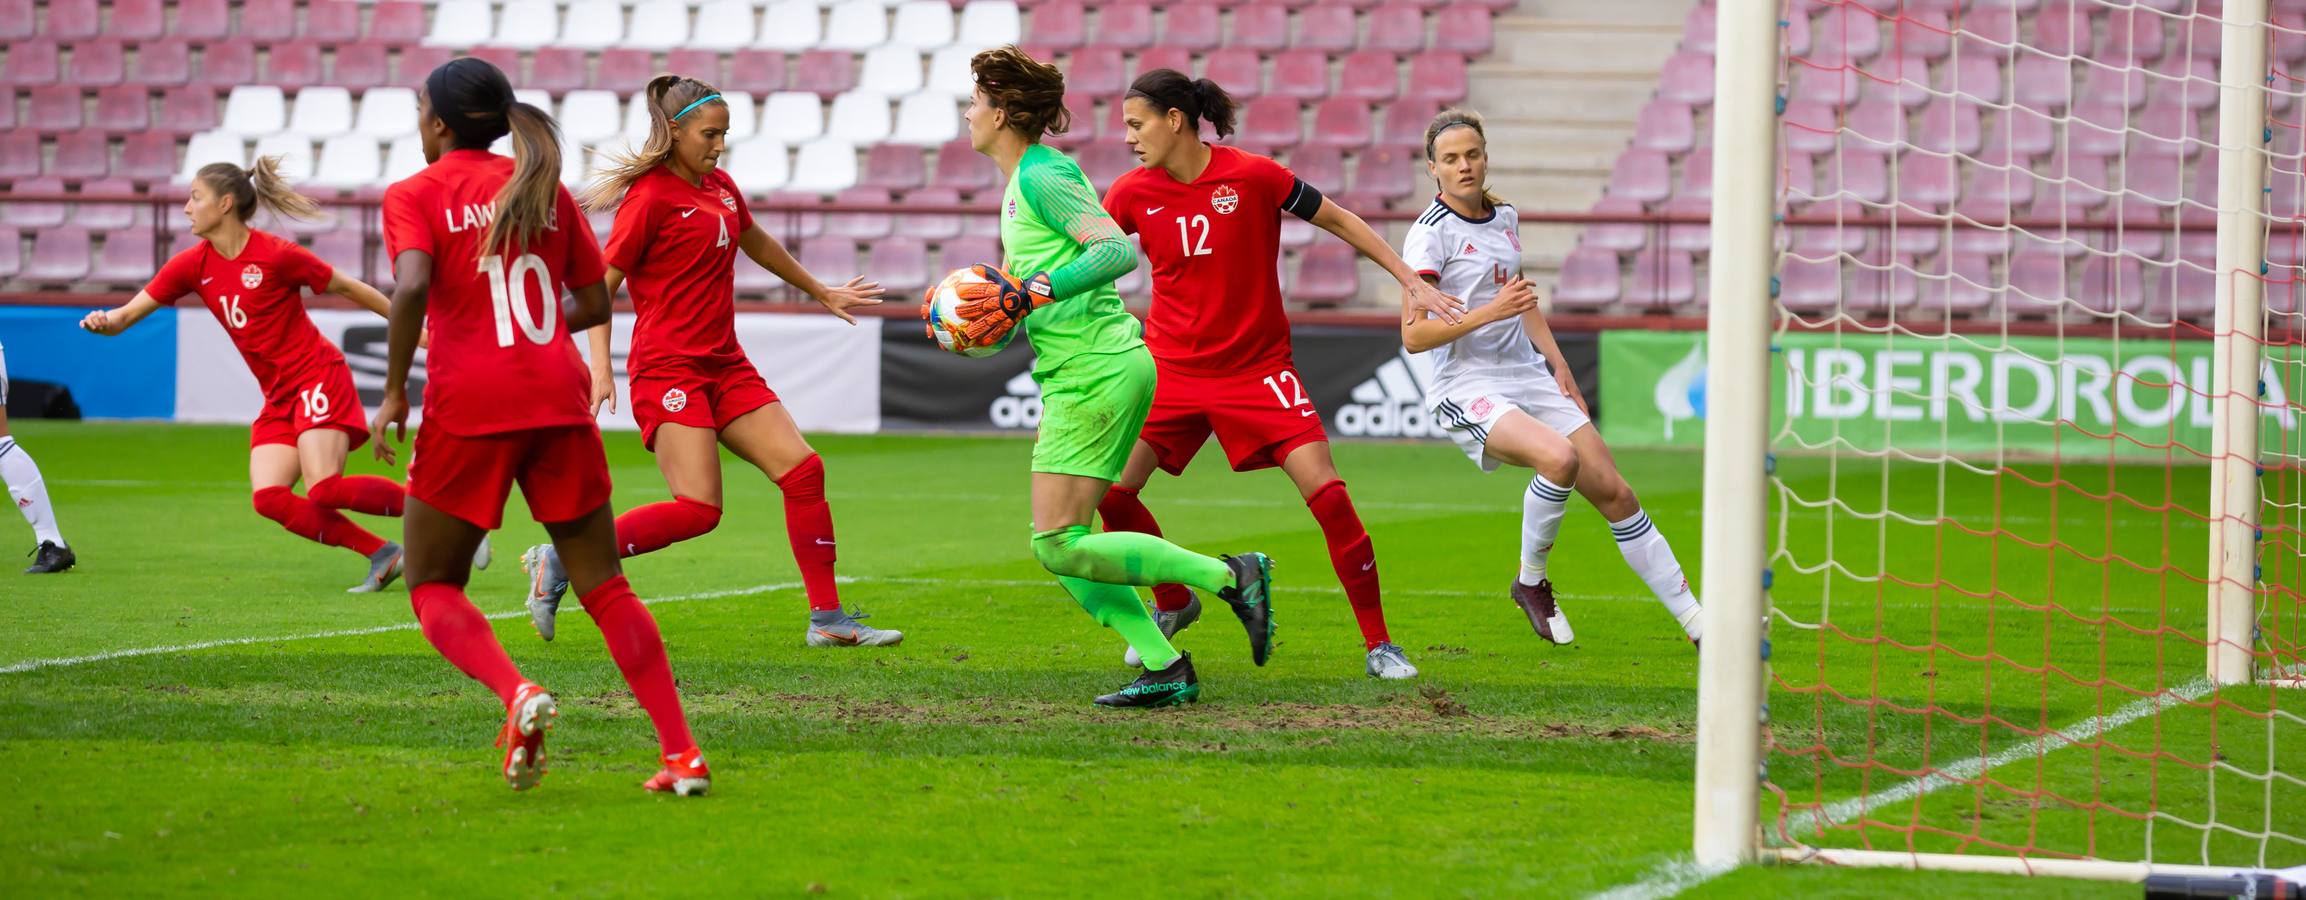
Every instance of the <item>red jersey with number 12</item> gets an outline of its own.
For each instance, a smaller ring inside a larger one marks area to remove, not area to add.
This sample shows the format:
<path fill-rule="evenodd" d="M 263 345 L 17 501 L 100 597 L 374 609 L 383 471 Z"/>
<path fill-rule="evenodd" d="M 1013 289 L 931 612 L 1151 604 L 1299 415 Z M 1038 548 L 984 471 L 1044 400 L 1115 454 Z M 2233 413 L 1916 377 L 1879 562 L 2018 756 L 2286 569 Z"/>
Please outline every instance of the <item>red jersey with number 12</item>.
<path fill-rule="evenodd" d="M 1210 163 L 1197 180 L 1182 184 L 1162 169 L 1139 167 L 1118 178 L 1105 195 L 1105 208 L 1127 233 L 1136 234 L 1151 266 L 1152 301 L 1144 339 L 1160 364 L 1199 374 L 1224 375 L 1290 364 L 1291 356 L 1289 329 L 1278 278 L 1280 218 L 1298 179 L 1275 160 L 1228 146 L 1210 145 Z"/>
<path fill-rule="evenodd" d="M 300 287 L 324 293 L 335 270 L 302 246 L 262 231 L 252 230 L 240 255 L 227 259 L 206 240 L 173 256 L 144 289 L 153 300 L 171 305 L 187 294 L 196 294 L 223 326 L 255 377 L 268 403 L 287 403 L 319 370 L 345 364 L 341 351 L 322 336 L 304 309 Z"/>
<path fill-rule="evenodd" d="M 422 171 L 388 188 L 383 203 L 386 243 L 392 257 L 412 249 L 428 253 L 434 261 L 426 316 L 433 340 L 426 356 L 425 423 L 455 434 L 475 435 L 592 423 L 589 374 L 563 322 L 560 299 L 569 287 L 601 283 L 604 265 L 588 222 L 566 189 L 560 187 L 546 227 L 517 255 L 481 246 L 494 213 L 496 196 L 513 171 L 513 159 L 480 150 L 461 149 L 449 152 Z"/>
<path fill-rule="evenodd" d="M 733 267 L 739 238 L 754 222 L 733 179 L 718 167 L 707 172 L 699 185 L 693 185 L 662 165 L 633 180 L 619 206 L 605 253 L 607 263 L 624 272 L 638 314 L 627 369 L 634 377 L 674 365 L 707 368 L 741 362 L 745 356 L 734 332 Z"/>

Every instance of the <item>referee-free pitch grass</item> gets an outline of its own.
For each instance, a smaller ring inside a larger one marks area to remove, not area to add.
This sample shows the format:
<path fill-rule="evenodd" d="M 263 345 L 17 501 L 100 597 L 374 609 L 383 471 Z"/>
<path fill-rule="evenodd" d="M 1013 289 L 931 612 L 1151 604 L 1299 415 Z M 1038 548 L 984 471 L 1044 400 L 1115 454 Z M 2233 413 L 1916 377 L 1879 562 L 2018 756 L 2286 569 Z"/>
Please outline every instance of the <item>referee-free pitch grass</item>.
<path fill-rule="evenodd" d="M 1188 708 L 1135 713 L 1096 709 L 1087 700 L 1128 680 L 1120 641 L 1079 612 L 1029 555 L 1027 441 L 1012 438 L 822 436 L 848 603 L 908 637 L 894 650 L 804 649 L 804 610 L 773 484 L 729 458 L 726 517 L 716 533 L 627 563 L 635 588 L 651 602 L 715 780 L 712 797 L 677 800 L 640 791 L 655 762 L 653 735 L 572 597 L 555 643 L 539 642 L 524 619 L 517 554 L 542 536 L 516 504 L 471 592 L 525 672 L 563 698 L 542 787 L 514 794 L 496 774 L 499 704 L 437 657 L 413 628 L 404 585 L 378 596 L 342 593 L 363 571 L 355 555 L 292 538 L 248 509 L 244 429 L 16 422 L 19 439 L 41 464 L 81 567 L 59 578 L 0 574 L 0 801 L 0 883 L 11 896 L 155 894 L 538 895 L 1577 896 L 1639 881 L 1688 852 L 1696 655 L 1621 560 L 1599 515 L 1576 501 L 1554 556 L 1554 575 L 1580 640 L 1568 649 L 1542 644 L 1504 594 L 1515 567 L 1522 477 L 1481 475 L 1446 444 L 1338 444 L 1337 456 L 1378 548 L 1394 635 L 1425 675 L 1413 683 L 1374 682 L 1315 524 L 1280 474 L 1233 475 L 1212 454 L 1184 478 L 1159 477 L 1146 496 L 1173 540 L 1209 552 L 1266 551 L 1276 559 L 1280 647 L 1268 668 L 1251 667 L 1242 634 L 1220 603 L 1180 639 L 1203 673 L 1205 702 Z M 1689 895 L 2130 895 L 2136 888 L 2069 882 L 1809 869 L 1747 869 L 1700 884 Z M 1697 455 L 1624 452 L 1620 462 L 1694 578 L 1699 571 Z M 631 433 L 608 436 L 619 509 L 664 498 L 655 466 Z M 2041 828 L 2080 834 L 2087 822 L 2044 814 Z M 0 522 L 1 547 L 31 543 L 13 520 Z M 354 471 L 384 471 L 361 450 Z M 397 521 L 360 519 L 390 537 Z"/>

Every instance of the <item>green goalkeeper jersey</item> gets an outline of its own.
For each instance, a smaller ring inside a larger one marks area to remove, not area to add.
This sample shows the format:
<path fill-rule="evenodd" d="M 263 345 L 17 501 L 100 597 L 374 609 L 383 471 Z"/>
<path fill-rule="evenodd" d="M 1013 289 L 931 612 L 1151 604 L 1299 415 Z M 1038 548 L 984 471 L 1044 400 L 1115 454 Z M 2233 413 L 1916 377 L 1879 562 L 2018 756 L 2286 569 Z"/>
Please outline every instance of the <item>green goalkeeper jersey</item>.
<path fill-rule="evenodd" d="M 1031 313 L 1021 325 L 1037 358 L 1033 372 L 1036 381 L 1077 356 L 1122 353 L 1143 345 L 1141 324 L 1125 309 L 1112 283 L 1137 265 L 1136 249 L 1104 210 L 1093 187 L 1072 158 L 1045 146 L 1036 143 L 1027 148 L 1004 192 L 1001 226 L 1006 270 L 1020 278 L 1047 271 L 1055 300 Z"/>

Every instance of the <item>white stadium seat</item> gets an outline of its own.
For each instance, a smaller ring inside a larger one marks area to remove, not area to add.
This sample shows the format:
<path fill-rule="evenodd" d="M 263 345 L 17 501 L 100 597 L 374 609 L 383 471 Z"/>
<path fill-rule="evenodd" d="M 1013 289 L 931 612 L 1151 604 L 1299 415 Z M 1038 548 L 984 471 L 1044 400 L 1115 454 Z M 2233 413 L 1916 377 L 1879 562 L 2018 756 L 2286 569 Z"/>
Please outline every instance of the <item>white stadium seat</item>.
<path fill-rule="evenodd" d="M 729 107 L 729 126 L 726 136 L 728 143 L 734 144 L 752 137 L 757 132 L 758 122 L 756 105 L 750 93 L 740 92 L 724 92 L 723 99 Z"/>
<path fill-rule="evenodd" d="M 767 98 L 760 113 L 757 134 L 788 143 L 798 143 L 816 138 L 824 133 L 824 109 L 816 94 L 803 92 L 778 92 Z"/>
<path fill-rule="evenodd" d="M 490 43 L 492 35 L 491 7 L 488 0 L 443 0 L 434 8 L 430 31 L 424 41 L 425 45 L 464 48 Z"/>
<path fill-rule="evenodd" d="M 787 187 L 791 191 L 821 194 L 833 194 L 853 186 L 858 176 L 855 144 L 830 137 L 800 146 Z"/>
<path fill-rule="evenodd" d="M 381 142 L 393 140 L 416 133 L 417 98 L 413 89 L 397 87 L 385 87 L 368 89 L 362 96 L 354 130 L 372 137 Z"/>
<path fill-rule="evenodd" d="M 565 94 L 559 120 L 565 140 L 581 144 L 593 144 L 622 134 L 620 99 L 616 93 L 604 90 L 577 90 Z"/>
<path fill-rule="evenodd" d="M 885 95 L 863 91 L 852 91 L 836 97 L 829 112 L 825 129 L 827 137 L 855 144 L 871 144 L 887 139 L 891 129 L 891 112 L 889 98 Z"/>
<path fill-rule="evenodd" d="M 624 38 L 625 8 L 616 0 L 577 0 L 567 8 L 564 26 L 560 30 L 556 45 L 569 48 L 595 50 L 610 48 L 619 44 Z"/>
<path fill-rule="evenodd" d="M 822 11 L 812 0 L 775 0 L 766 6 L 761 23 L 757 46 L 766 49 L 797 51 L 815 48 L 819 44 L 822 34 Z"/>
<path fill-rule="evenodd" d="M 425 160 L 420 136 L 411 133 L 394 139 L 387 153 L 384 168 L 380 179 L 381 183 L 388 184 L 410 177 L 429 165 Z"/>
<path fill-rule="evenodd" d="M 894 131 L 888 140 L 895 143 L 922 146 L 940 146 L 959 137 L 961 118 L 960 104 L 949 94 L 931 91 L 905 96 L 900 103 Z"/>
<path fill-rule="evenodd" d="M 193 135 L 187 145 L 182 165 L 175 181 L 181 183 L 191 181 L 200 168 L 212 163 L 228 162 L 240 167 L 248 164 L 246 145 L 241 135 L 225 131 L 210 131 Z"/>
<path fill-rule="evenodd" d="M 634 49 L 663 51 L 685 46 L 690 38 L 690 19 L 688 7 L 677 0 L 649 0 L 634 8 L 630 26 L 622 46 Z"/>
<path fill-rule="evenodd" d="M 352 101 L 349 91 L 344 88 L 314 86 L 299 91 L 287 127 L 289 131 L 316 140 L 346 133 L 352 129 Z"/>
<path fill-rule="evenodd" d="M 356 132 L 332 136 L 323 144 L 318 163 L 310 183 L 317 187 L 344 190 L 363 188 L 378 183 L 381 173 L 380 165 L 381 149 L 377 140 L 372 136 Z"/>
<path fill-rule="evenodd" d="M 253 158 L 277 155 L 280 159 L 278 171 L 283 178 L 292 183 L 304 181 L 311 177 L 315 168 L 313 145 L 310 139 L 299 135 L 284 132 L 267 135 L 257 141 Z"/>
<path fill-rule="evenodd" d="M 233 88 L 229 94 L 219 130 L 250 138 L 279 131 L 285 128 L 285 97 L 279 87 L 243 85 Z"/>
<path fill-rule="evenodd" d="M 884 46 L 870 51 L 866 54 L 857 86 L 858 90 L 896 96 L 912 93 L 921 89 L 923 81 L 923 59 L 917 50 L 899 46 Z"/>
<path fill-rule="evenodd" d="M 490 44 L 524 50 L 532 50 L 552 44 L 558 36 L 560 11 L 554 0 L 513 0 L 504 5 Z"/>
<path fill-rule="evenodd" d="M 964 98 L 971 96 L 974 86 L 974 79 L 970 66 L 971 60 L 975 54 L 986 48 L 967 44 L 958 44 L 938 49 L 930 60 L 924 89 Z"/>
<path fill-rule="evenodd" d="M 818 44 L 819 48 L 826 49 L 860 51 L 887 43 L 888 11 L 878 0 L 844 0 L 830 8 L 823 35 Z"/>
<path fill-rule="evenodd" d="M 747 47 L 754 41 L 757 24 L 755 5 L 749 0 L 713 0 L 698 8 L 693 35 L 687 45 L 692 48 L 725 51 Z"/>
<path fill-rule="evenodd" d="M 626 106 L 626 113 L 621 134 L 623 141 L 636 149 L 643 145 L 650 134 L 652 123 L 645 94 L 636 94 Z"/>
<path fill-rule="evenodd" d="M 951 5 L 943 0 L 909 0 L 896 7 L 888 42 L 890 46 L 907 47 L 924 52 L 953 43 L 954 37 L 954 19 Z"/>
<path fill-rule="evenodd" d="M 763 194 L 783 188 L 790 177 L 788 149 L 784 143 L 773 139 L 757 138 L 730 147 L 720 163 L 743 192 L 749 195 Z"/>
<path fill-rule="evenodd" d="M 1015 43 L 1021 39 L 1021 17 L 1017 4 L 1008 0 L 970 0 L 962 10 L 956 43 L 983 48 Z"/>
<path fill-rule="evenodd" d="M 515 100 L 535 106 L 543 111 L 548 115 L 557 115 L 555 105 L 549 92 L 539 89 L 515 89 Z"/>

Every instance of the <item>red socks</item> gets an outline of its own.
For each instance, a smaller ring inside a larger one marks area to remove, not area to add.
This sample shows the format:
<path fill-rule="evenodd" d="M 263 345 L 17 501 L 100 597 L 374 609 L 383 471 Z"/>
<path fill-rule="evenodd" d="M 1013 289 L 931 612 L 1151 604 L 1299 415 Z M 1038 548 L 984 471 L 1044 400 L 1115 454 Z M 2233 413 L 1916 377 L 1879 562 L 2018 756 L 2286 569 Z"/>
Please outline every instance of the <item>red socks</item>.
<path fill-rule="evenodd" d="M 353 523 L 331 508 L 295 494 L 287 487 L 274 486 L 255 490 L 252 499 L 253 507 L 261 515 L 278 523 L 291 533 L 319 543 L 350 549 L 365 556 L 373 554 L 385 544 L 385 540 Z"/>
<path fill-rule="evenodd" d="M 697 746 L 688 728 L 660 634 L 651 614 L 631 589 L 625 577 L 620 574 L 583 595 L 580 602 L 599 627 L 611 656 L 639 703 L 655 725 L 664 754 L 683 753 Z"/>
<path fill-rule="evenodd" d="M 489 624 L 459 586 L 438 582 L 411 586 L 411 604 L 425 637 L 441 655 L 463 672 L 498 694 L 508 708 L 524 679 L 494 634 Z"/>
<path fill-rule="evenodd" d="M 1331 554 L 1333 564 L 1369 649 L 1389 640 L 1380 598 L 1380 587 L 1371 540 L 1348 495 L 1343 480 L 1330 482 L 1319 489 L 1307 500 L 1307 505 L 1322 529 Z"/>
<path fill-rule="evenodd" d="M 802 576 L 811 611 L 829 611 L 841 609 L 835 578 L 836 547 L 832 517 L 824 496 L 824 470 L 819 455 L 812 454 L 775 482 L 784 493 L 787 532 L 794 556 Z"/>
<path fill-rule="evenodd" d="M 1139 492 L 1116 484 L 1109 487 L 1108 492 L 1097 507 L 1106 531 L 1125 531 L 1161 536 L 1161 531 L 1154 517 L 1140 499 Z M 1157 609 L 1164 612 L 1174 612 L 1185 608 L 1193 598 L 1190 589 L 1178 584 L 1162 584 L 1154 587 L 1153 592 Z"/>
<path fill-rule="evenodd" d="M 307 497 L 312 501 L 326 507 L 388 517 L 400 517 L 403 513 L 406 492 L 402 485 L 389 479 L 372 475 L 339 475 L 323 479 L 308 486 Z"/>
<path fill-rule="evenodd" d="M 660 502 L 635 508 L 618 517 L 615 523 L 620 557 L 630 557 L 656 551 L 677 542 L 697 537 L 712 531 L 719 523 L 722 513 L 719 507 L 682 497 L 677 497 L 672 501 Z"/>

